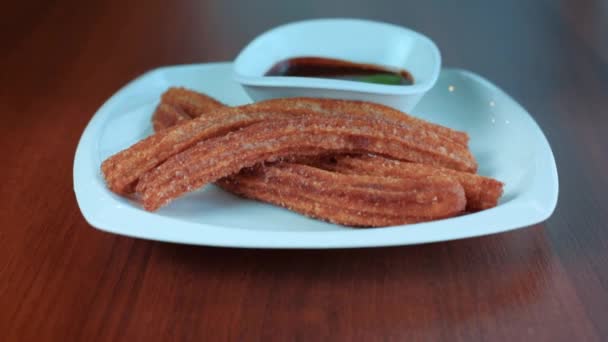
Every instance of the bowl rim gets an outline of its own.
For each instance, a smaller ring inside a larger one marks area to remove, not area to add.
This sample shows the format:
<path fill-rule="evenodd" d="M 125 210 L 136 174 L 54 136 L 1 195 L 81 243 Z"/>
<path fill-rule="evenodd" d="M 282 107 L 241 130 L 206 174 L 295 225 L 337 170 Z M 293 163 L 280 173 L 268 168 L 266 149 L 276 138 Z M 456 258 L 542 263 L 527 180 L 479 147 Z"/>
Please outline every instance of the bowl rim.
<path fill-rule="evenodd" d="M 406 95 L 421 94 L 431 89 L 438 79 L 441 68 L 441 54 L 436 44 L 429 38 L 423 34 L 408 28 L 384 22 L 363 19 L 347 18 L 322 18 L 290 22 L 267 30 L 250 41 L 239 53 L 235 59 L 232 70 L 232 79 L 245 86 L 279 87 L 290 88 L 308 88 L 356 92 L 383 95 Z M 255 45 L 273 35 L 279 34 L 286 29 L 295 26 L 317 24 L 321 23 L 351 24 L 383 26 L 412 36 L 428 46 L 435 62 L 431 74 L 427 81 L 408 85 L 388 85 L 311 77 L 256 76 L 248 76 L 238 72 L 238 67 L 245 59 L 250 57 L 249 50 Z"/>

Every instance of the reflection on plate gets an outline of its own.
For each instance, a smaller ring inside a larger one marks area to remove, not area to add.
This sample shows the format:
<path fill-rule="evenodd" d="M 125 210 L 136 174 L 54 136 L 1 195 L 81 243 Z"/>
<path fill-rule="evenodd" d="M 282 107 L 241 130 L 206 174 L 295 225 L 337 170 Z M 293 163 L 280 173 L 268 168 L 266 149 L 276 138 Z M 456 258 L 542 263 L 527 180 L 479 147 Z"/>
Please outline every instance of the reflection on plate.
<path fill-rule="evenodd" d="M 198 65 L 169 67 L 152 71 L 133 81 L 118 92 L 99 109 L 84 132 L 77 150 L 74 166 L 74 190 L 83 215 L 90 224 L 102 230 L 118 234 L 154 240 L 204 245 L 267 248 L 331 248 L 403 245 L 449 240 L 495 233 L 531 225 L 547 218 L 555 208 L 558 190 L 557 171 L 551 150 L 542 132 L 527 112 L 507 95 L 487 81 L 469 72 L 460 70 L 443 70 L 437 84 L 423 99 L 412 113 L 427 120 L 468 132 L 471 138 L 470 147 L 479 162 L 479 173 L 506 183 L 504 196 L 496 208 L 454 218 L 405 226 L 370 229 L 354 229 L 317 221 L 278 207 L 238 198 L 212 186 L 193 193 L 154 213 L 146 212 L 136 204 L 107 191 L 99 170 L 100 161 L 152 133 L 149 119 L 161 93 L 171 86 L 185 86 L 208 94 L 232 106 L 251 102 L 240 86 L 232 80 L 230 62 Z"/>

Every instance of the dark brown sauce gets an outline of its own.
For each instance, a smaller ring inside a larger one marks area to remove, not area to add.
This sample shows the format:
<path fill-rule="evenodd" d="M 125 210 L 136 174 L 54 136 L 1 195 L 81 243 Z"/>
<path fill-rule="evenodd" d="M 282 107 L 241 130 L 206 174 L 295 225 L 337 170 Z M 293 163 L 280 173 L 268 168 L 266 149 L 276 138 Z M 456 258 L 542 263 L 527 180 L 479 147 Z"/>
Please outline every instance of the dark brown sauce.
<path fill-rule="evenodd" d="M 393 85 L 411 85 L 415 82 L 413 76 L 407 70 L 401 70 L 370 64 L 357 63 L 344 60 L 319 57 L 296 57 L 280 61 L 270 68 L 265 74 L 265 76 L 289 76 L 306 77 L 327 78 L 371 83 L 375 83 Z"/>

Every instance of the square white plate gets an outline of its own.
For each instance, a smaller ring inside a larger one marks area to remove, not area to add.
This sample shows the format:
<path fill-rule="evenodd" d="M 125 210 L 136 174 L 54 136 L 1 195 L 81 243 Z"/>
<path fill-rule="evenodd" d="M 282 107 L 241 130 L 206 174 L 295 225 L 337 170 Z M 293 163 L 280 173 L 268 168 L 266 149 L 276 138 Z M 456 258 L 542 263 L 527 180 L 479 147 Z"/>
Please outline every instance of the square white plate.
<path fill-rule="evenodd" d="M 93 226 L 112 233 L 153 240 L 202 245 L 261 248 L 333 248 L 408 245 L 486 235 L 532 225 L 548 218 L 556 206 L 558 190 L 557 170 L 550 146 L 540 129 L 528 113 L 509 96 L 486 80 L 467 71 L 450 69 L 443 70 L 435 87 L 426 95 L 413 112 L 416 116 L 470 133 L 470 148 L 478 160 L 480 174 L 496 178 L 506 183 L 505 192 L 497 208 L 453 218 L 411 225 L 369 229 L 356 229 L 339 226 L 308 218 L 279 207 L 242 199 L 210 186 L 179 199 L 155 213 L 146 212 L 136 203 L 111 193 L 106 187 L 100 171 L 100 164 L 106 158 L 152 133 L 150 118 L 162 92 L 171 86 L 185 86 L 208 94 L 231 106 L 251 102 L 239 85 L 231 79 L 232 63 L 215 63 L 198 65 L 166 67 L 149 72 L 123 87 L 98 110 L 83 133 L 77 149 L 74 164 L 74 189 L 79 206 L 86 220 Z"/>

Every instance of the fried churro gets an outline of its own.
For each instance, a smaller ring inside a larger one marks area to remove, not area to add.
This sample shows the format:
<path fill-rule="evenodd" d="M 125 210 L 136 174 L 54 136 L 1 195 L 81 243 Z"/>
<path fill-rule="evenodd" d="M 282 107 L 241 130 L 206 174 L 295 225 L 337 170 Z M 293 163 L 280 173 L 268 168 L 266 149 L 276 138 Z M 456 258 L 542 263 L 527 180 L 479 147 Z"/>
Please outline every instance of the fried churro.
<path fill-rule="evenodd" d="M 192 119 L 181 107 L 161 102 L 157 107 L 152 117 L 152 123 L 154 131 L 157 132 L 166 128 L 174 126 L 180 122 L 190 120 Z"/>
<path fill-rule="evenodd" d="M 264 120 L 279 120 L 288 117 L 298 117 L 327 116 L 328 114 L 299 106 L 303 99 L 293 99 L 293 106 L 285 106 L 286 100 L 272 100 L 265 102 L 233 108 L 217 105 L 218 109 L 199 110 L 199 117 L 165 129 L 108 158 L 102 165 L 102 171 L 109 188 L 119 194 L 129 194 L 141 176 L 166 160 L 170 157 L 181 152 L 202 140 L 225 134 Z M 417 124 L 410 126 L 404 121 L 395 121 L 392 117 L 384 118 L 374 114 L 367 115 L 363 111 L 349 116 L 388 121 L 397 130 L 403 132 L 408 131 L 407 135 L 426 143 L 429 148 L 435 148 L 439 154 L 445 154 L 447 159 L 453 159 L 443 166 L 474 172 L 477 167 L 475 160 L 466 147 L 432 130 L 425 130 Z M 199 102 L 206 101 L 204 97 L 197 97 L 181 95 L 184 91 L 179 91 L 177 95 L 163 95 L 163 102 L 167 97 L 172 100 L 167 104 L 179 102 L 184 113 L 193 102 L 190 98 L 196 98 Z M 215 104 L 211 105 L 205 104 L 205 108 L 216 108 Z M 315 100 L 307 100 L 312 104 Z M 188 111 L 195 112 L 191 107 Z M 417 119 L 411 121 L 415 123 Z"/>
<path fill-rule="evenodd" d="M 226 107 L 225 105 L 213 98 L 204 94 L 184 88 L 178 87 L 174 87 L 168 89 L 161 97 L 161 103 L 180 108 L 192 118 L 198 117 L 202 115 L 207 115 L 215 111 Z"/>
<path fill-rule="evenodd" d="M 216 183 L 224 189 L 245 197 L 264 201 L 285 207 L 305 215 L 335 223 L 352 226 L 368 226 L 375 227 L 420 222 L 448 217 L 462 213 L 466 202 L 462 186 L 452 178 L 443 176 L 431 176 L 424 179 L 383 177 L 340 174 L 309 166 L 291 163 L 282 163 L 271 167 L 260 166 L 247 170 L 243 170 L 238 176 L 225 178 Z"/>
<path fill-rule="evenodd" d="M 135 184 L 142 175 L 151 170 L 172 156 L 181 152 L 194 145 L 199 141 L 223 135 L 229 132 L 266 119 L 277 117 L 276 113 L 270 112 L 260 112 L 251 107 L 243 108 L 223 108 L 217 111 L 207 113 L 203 116 L 186 121 L 158 132 L 105 160 L 101 167 L 108 187 L 113 191 L 119 194 L 127 194 L 132 192 Z"/>
<path fill-rule="evenodd" d="M 417 127 L 436 134 L 452 141 L 466 146 L 469 138 L 466 133 L 428 122 L 399 111 L 390 107 L 379 104 L 361 101 L 311 98 L 287 98 L 285 99 L 273 99 L 259 102 L 255 104 L 257 109 L 273 110 L 280 107 L 283 111 L 297 112 L 302 109 L 306 113 L 311 111 L 320 114 L 344 114 L 360 116 L 367 116 L 385 119 L 390 119 L 413 127 Z M 206 115 L 217 110 L 225 107 L 225 105 L 209 96 L 184 88 L 170 88 L 161 96 L 161 102 L 180 108 L 193 118 Z"/>
<path fill-rule="evenodd" d="M 216 138 L 201 141 L 194 146 L 168 159 L 164 163 L 142 176 L 135 190 L 142 195 L 143 208 L 154 211 L 178 196 L 260 162 L 278 160 L 283 157 L 295 155 L 307 155 L 310 149 L 334 153 L 355 152 L 374 153 L 388 156 L 395 159 L 411 161 L 472 172 L 476 167 L 473 157 L 467 149 L 457 144 L 441 145 L 441 141 L 434 136 L 408 127 L 394 125 L 393 121 L 341 115 L 332 116 L 307 116 L 289 119 L 266 120 Z"/>
<path fill-rule="evenodd" d="M 349 174 L 394 177 L 424 178 L 433 175 L 441 175 L 450 177 L 456 180 L 463 186 L 467 201 L 467 205 L 466 209 L 469 211 L 477 211 L 490 208 L 496 206 L 499 198 L 501 197 L 503 190 L 503 183 L 491 178 L 471 173 L 458 171 L 450 169 L 414 163 L 402 162 L 378 156 L 362 155 L 364 156 L 336 156 L 332 162 L 323 161 L 320 166 L 340 173 Z"/>

